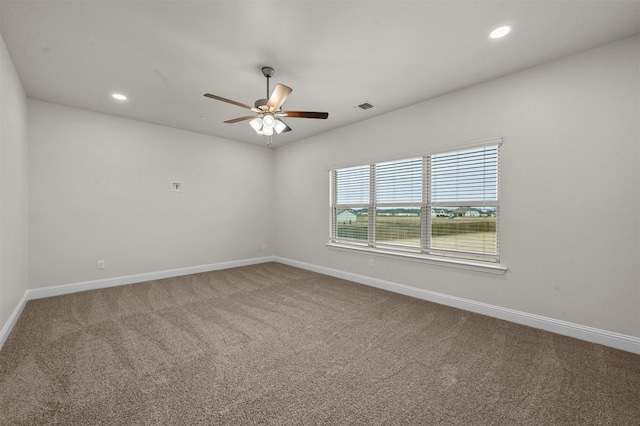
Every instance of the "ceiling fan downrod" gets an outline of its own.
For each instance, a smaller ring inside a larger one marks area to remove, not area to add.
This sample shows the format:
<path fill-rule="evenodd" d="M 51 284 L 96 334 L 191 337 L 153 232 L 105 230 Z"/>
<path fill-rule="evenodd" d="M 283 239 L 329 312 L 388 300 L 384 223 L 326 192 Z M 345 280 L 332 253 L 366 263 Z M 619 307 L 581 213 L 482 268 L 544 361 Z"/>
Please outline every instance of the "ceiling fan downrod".
<path fill-rule="evenodd" d="M 262 67 L 262 71 L 267 80 L 267 90 L 266 99 L 270 98 L 269 80 L 274 74 L 275 70 L 271 67 L 265 66 L 266 67 Z"/>

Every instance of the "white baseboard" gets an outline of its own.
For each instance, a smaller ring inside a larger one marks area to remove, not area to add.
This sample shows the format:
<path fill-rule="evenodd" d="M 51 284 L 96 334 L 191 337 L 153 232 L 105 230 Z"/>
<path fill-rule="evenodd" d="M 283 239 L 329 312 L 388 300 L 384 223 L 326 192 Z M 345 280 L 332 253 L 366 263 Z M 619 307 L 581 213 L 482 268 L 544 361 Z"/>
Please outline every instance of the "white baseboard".
<path fill-rule="evenodd" d="M 218 270 L 275 261 L 274 256 L 267 256 L 263 257 L 247 259 L 210 264 L 146 273 L 67 284 L 31 289 L 26 290 L 22 298 L 3 327 L 0 331 L 0 350 L 27 302 L 31 300 L 62 295 L 90 290 L 98 289 L 175 277 Z"/>
<path fill-rule="evenodd" d="M 25 292 L 6 322 L 0 331 L 0 350 L 5 342 L 9 334 L 13 328 L 24 308 L 28 299 L 27 298 L 27 293 Z"/>
<path fill-rule="evenodd" d="M 208 264 L 154 272 L 144 273 L 126 276 L 102 279 L 40 288 L 27 290 L 27 300 L 31 300 L 90 290 L 112 287 L 117 286 L 175 277 L 206 272 L 274 261 L 274 257 L 270 256 L 264 257 L 225 262 L 213 264 Z"/>
<path fill-rule="evenodd" d="M 355 282 L 428 301 L 469 311 L 504 320 L 595 343 L 634 353 L 640 354 L 640 338 L 546 317 L 466 299 L 387 281 L 289 259 L 275 256 L 274 261 L 296 267 Z"/>
<path fill-rule="evenodd" d="M 640 338 L 594 328 L 533 314 L 430 291 L 387 281 L 276 256 L 263 257 L 154 272 L 40 288 L 27 290 L 0 331 L 0 350 L 28 300 L 43 298 L 90 290 L 200 273 L 273 261 L 343 279 L 405 295 L 465 310 L 579 339 L 635 353 L 640 355 Z"/>

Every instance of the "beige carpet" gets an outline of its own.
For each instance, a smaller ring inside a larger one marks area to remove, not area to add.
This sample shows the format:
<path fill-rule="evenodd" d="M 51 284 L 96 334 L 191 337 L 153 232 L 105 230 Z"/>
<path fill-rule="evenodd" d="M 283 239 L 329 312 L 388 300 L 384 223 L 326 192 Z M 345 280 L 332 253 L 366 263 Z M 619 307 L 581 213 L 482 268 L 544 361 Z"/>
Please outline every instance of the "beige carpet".
<path fill-rule="evenodd" d="M 431 303 L 276 263 L 264 264 L 29 301 L 0 354 L 0 425 L 184 425 L 255 424 L 282 425 L 638 425 L 640 420 L 640 356 Z"/>

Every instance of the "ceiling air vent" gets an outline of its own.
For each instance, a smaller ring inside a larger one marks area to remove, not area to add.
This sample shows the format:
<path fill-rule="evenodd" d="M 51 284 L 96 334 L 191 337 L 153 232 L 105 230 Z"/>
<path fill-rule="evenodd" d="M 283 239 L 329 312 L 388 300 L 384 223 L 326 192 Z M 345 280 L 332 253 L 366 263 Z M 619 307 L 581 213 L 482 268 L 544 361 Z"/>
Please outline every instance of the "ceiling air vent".
<path fill-rule="evenodd" d="M 363 110 L 368 110 L 374 108 L 374 107 L 375 106 L 368 102 L 365 102 L 361 104 L 356 106 L 356 108 L 359 108 Z"/>

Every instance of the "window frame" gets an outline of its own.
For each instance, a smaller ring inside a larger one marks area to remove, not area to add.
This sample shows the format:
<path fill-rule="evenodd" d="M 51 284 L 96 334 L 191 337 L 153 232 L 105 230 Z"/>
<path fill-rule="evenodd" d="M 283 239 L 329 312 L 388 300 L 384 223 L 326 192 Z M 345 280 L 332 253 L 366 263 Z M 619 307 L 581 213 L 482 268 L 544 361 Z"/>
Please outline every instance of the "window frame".
<path fill-rule="evenodd" d="M 504 274 L 507 268 L 500 263 L 500 152 L 503 141 L 501 137 L 429 153 L 411 156 L 405 158 L 372 162 L 344 168 L 338 167 L 329 170 L 330 186 L 329 214 L 330 220 L 328 247 L 342 250 L 353 251 L 382 256 L 398 258 L 405 260 L 431 263 L 476 271 Z M 432 156 L 496 146 L 496 199 L 488 201 L 480 200 L 432 201 Z M 479 255 L 480 259 L 472 259 L 469 253 L 464 257 L 447 255 L 448 249 L 432 248 L 432 209 L 447 207 L 495 207 L 496 223 L 496 256 L 488 254 Z M 380 164 L 415 160 L 422 157 L 422 198 L 420 202 L 398 202 L 376 203 L 376 166 Z M 386 207 L 411 208 L 420 208 L 420 246 L 400 244 L 391 242 L 376 241 L 376 215 L 377 209 Z M 337 191 L 336 172 L 354 167 L 369 167 L 369 203 L 343 203 L 339 205 L 336 201 Z M 337 237 L 338 228 L 336 212 L 340 210 L 359 209 L 367 208 L 367 239 Z"/>

